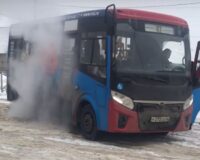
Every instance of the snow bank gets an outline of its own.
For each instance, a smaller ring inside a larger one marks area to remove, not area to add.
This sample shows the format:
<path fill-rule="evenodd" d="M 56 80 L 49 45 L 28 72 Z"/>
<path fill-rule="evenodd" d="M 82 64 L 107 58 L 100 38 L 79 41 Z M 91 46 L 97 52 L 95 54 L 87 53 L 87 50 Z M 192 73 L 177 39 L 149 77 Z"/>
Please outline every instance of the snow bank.
<path fill-rule="evenodd" d="M 2 99 L 6 100 L 7 98 L 6 88 L 7 82 L 7 77 L 4 75 L 3 74 L 2 81 L 3 79 L 2 85 L 3 83 L 2 90 L 3 88 L 3 93 L 1 89 L 0 87 L 0 99 Z"/>
<path fill-rule="evenodd" d="M 199 112 L 196 118 L 195 122 L 196 122 L 200 123 L 200 112 Z"/>

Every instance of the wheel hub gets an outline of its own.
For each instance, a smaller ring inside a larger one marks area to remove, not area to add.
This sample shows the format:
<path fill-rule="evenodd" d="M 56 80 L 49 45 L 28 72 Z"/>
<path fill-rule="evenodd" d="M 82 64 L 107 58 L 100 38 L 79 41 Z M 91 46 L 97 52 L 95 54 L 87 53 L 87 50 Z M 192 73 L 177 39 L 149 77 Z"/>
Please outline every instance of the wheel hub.
<path fill-rule="evenodd" d="M 86 114 L 85 115 L 83 119 L 83 126 L 86 132 L 91 132 L 93 127 L 93 120 L 92 116 L 88 113 Z"/>

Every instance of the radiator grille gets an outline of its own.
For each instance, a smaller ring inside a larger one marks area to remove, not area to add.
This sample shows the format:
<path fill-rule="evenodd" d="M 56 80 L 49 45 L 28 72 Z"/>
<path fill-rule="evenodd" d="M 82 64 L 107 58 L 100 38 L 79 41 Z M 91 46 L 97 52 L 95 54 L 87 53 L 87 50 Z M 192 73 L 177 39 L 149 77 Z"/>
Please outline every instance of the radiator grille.
<path fill-rule="evenodd" d="M 139 126 L 141 130 L 146 131 L 152 131 L 167 130 L 171 130 L 175 129 L 180 118 L 180 114 L 181 114 L 183 108 L 183 104 L 151 104 L 137 103 L 135 108 L 138 113 L 139 117 Z"/>

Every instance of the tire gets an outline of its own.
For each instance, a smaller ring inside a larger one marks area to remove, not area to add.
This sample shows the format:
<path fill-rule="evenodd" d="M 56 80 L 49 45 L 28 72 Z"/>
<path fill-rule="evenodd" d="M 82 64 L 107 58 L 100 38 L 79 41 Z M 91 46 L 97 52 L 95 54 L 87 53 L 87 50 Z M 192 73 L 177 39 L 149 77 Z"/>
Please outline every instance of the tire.
<path fill-rule="evenodd" d="M 81 134 L 82 134 L 84 138 L 91 140 L 96 140 L 98 135 L 98 131 L 97 126 L 96 117 L 94 111 L 93 111 L 91 106 L 89 104 L 85 106 L 84 105 L 82 109 L 81 108 L 80 119 L 80 126 Z"/>

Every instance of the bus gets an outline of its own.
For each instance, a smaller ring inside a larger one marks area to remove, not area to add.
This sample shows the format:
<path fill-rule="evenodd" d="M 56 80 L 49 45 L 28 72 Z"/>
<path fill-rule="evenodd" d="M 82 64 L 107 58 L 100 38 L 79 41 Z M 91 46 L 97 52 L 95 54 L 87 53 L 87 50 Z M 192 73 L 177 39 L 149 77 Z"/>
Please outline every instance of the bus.
<path fill-rule="evenodd" d="M 71 49 L 72 56 L 76 63 L 73 67 L 71 77 L 71 85 L 72 89 L 70 98 L 73 102 L 71 104 L 72 123 L 79 128 L 84 137 L 88 139 L 95 139 L 98 135 L 99 131 L 103 131 L 113 133 L 157 133 L 166 134 L 170 132 L 186 131 L 190 129 L 193 104 L 192 94 L 193 82 L 197 85 L 198 77 L 196 73 L 199 62 L 197 57 L 195 62 L 191 65 L 191 56 L 189 38 L 189 28 L 187 22 L 180 18 L 168 15 L 138 10 L 116 8 L 115 5 L 109 5 L 106 9 L 82 12 L 59 17 L 53 20 L 53 24 L 62 23 L 62 34 L 68 36 L 68 40 L 72 44 Z M 12 35 L 12 31 L 18 26 L 12 25 L 10 35 L 8 53 L 8 64 L 10 59 L 16 58 L 15 54 L 16 46 L 24 49 L 23 36 Z M 8 100 L 12 100 L 18 97 L 16 92 L 9 83 L 10 72 L 8 75 Z M 37 24 L 31 24 L 32 28 L 37 28 Z M 67 42 L 63 42 L 63 48 Z M 22 44 L 18 46 L 16 43 Z M 34 32 L 28 31 L 32 34 Z"/>

